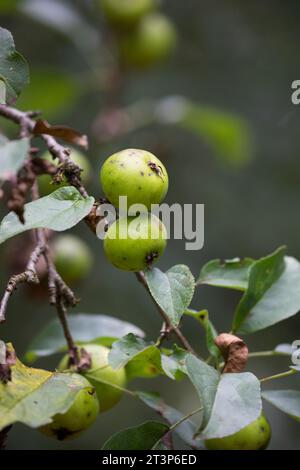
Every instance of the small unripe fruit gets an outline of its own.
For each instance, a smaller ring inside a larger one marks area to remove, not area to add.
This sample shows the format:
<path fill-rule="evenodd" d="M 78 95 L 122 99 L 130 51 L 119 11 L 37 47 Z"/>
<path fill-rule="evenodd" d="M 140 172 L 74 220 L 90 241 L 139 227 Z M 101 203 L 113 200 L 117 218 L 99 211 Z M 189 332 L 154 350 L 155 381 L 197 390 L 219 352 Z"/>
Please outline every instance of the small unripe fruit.
<path fill-rule="evenodd" d="M 176 31 L 171 21 L 164 15 L 157 13 L 152 13 L 142 18 L 135 29 L 121 36 L 119 44 L 121 58 L 125 64 L 139 68 L 150 66 L 167 58 L 176 45 Z"/>
<path fill-rule="evenodd" d="M 109 228 L 105 235 L 104 244 L 104 249 L 106 256 L 111 263 L 116 267 L 123 270 L 136 272 L 144 269 L 149 266 L 161 256 L 165 249 L 167 236 L 165 227 L 159 219 L 153 215 L 143 213 L 136 217 L 123 217 L 114 222 Z"/>
<path fill-rule="evenodd" d="M 108 21 L 112 23 L 121 27 L 127 27 L 133 25 L 139 21 L 144 15 L 154 8 L 155 4 L 155 0 L 98 0 L 101 6 Z"/>
<path fill-rule="evenodd" d="M 77 393 L 75 400 L 67 412 L 63 414 L 58 414 L 53 417 L 52 422 L 39 428 L 39 431 L 48 436 L 61 440 L 71 439 L 76 437 L 93 424 L 96 419 L 99 412 L 99 404 L 94 387 L 83 377 L 79 376 L 76 380 L 80 380 L 85 388 Z"/>
<path fill-rule="evenodd" d="M 152 204 L 159 204 L 164 198 L 168 189 L 168 175 L 166 169 L 160 160 L 151 153 L 147 151 L 138 149 L 126 149 L 110 156 L 104 163 L 101 169 L 100 177 L 102 188 L 108 200 L 117 207 L 119 206 L 119 196 L 127 196 L 127 201 L 128 207 L 136 203 L 143 204 L 150 210 Z"/>
<path fill-rule="evenodd" d="M 55 238 L 51 246 L 53 254 L 53 259 L 58 272 L 65 281 L 71 284 L 84 279 L 90 272 L 93 262 L 93 257 L 88 245 L 79 238 L 73 235 L 60 235 Z"/>
<path fill-rule="evenodd" d="M 100 412 L 108 410 L 118 403 L 122 396 L 122 390 L 121 390 L 112 386 L 114 385 L 123 388 L 126 386 L 126 373 L 123 367 L 117 370 L 112 369 L 108 364 L 108 359 L 109 349 L 103 346 L 92 344 L 87 344 L 81 346 L 91 357 L 91 367 L 88 371 L 88 381 L 94 386 L 100 405 Z M 69 358 L 66 354 L 57 368 L 60 370 L 66 370 L 68 367 L 68 362 Z"/>
<path fill-rule="evenodd" d="M 76 149 L 72 149 L 70 157 L 74 162 L 77 165 L 82 169 L 81 175 L 82 183 L 85 184 L 88 182 L 90 176 L 91 170 L 90 164 L 86 156 L 77 150 Z M 61 187 L 68 186 L 69 184 L 65 179 L 59 184 L 52 184 L 52 179 L 50 175 L 44 174 L 37 177 L 38 182 L 39 190 L 41 196 L 45 196 L 51 193 L 57 189 Z M 45 152 L 40 158 L 43 158 L 57 166 L 58 164 L 58 159 L 53 159 L 49 152 Z"/>
<path fill-rule="evenodd" d="M 271 437 L 271 430 L 270 425 L 263 413 L 259 418 L 233 435 L 221 438 L 211 439 L 205 441 L 206 448 L 209 450 L 262 450 L 267 448 Z"/>

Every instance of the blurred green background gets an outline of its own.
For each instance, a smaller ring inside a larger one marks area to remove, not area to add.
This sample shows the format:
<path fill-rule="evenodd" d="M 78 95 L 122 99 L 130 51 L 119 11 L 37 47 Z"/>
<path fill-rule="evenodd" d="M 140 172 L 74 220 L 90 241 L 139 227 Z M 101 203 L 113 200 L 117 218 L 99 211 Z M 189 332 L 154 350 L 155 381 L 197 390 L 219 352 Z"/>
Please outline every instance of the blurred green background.
<path fill-rule="evenodd" d="M 98 172 L 105 158 L 115 151 L 128 147 L 146 148 L 156 154 L 168 168 L 171 186 L 165 202 L 205 203 L 205 247 L 199 252 L 185 251 L 184 241 L 171 241 L 158 267 L 164 270 L 177 263 L 186 263 L 196 276 L 205 262 L 216 257 L 227 258 L 239 256 L 261 257 L 286 243 L 290 254 L 300 259 L 299 226 L 300 178 L 299 141 L 300 108 L 291 103 L 291 82 L 299 77 L 300 69 L 298 47 L 300 40 L 299 19 L 300 5 L 297 0 L 240 2 L 236 0 L 166 0 L 161 2 L 161 8 L 176 25 L 179 37 L 176 53 L 164 64 L 142 71 L 122 70 L 120 89 L 111 88 L 115 58 L 107 48 L 109 32 L 102 15 L 94 1 L 2 0 L 0 4 L 0 24 L 12 32 L 18 49 L 29 60 L 32 82 L 20 99 L 19 106 L 23 109 L 39 108 L 51 123 L 70 125 L 87 134 L 90 141 L 88 156 L 94 171 L 88 190 L 97 197 L 103 196 L 98 181 Z M 147 339 L 156 339 L 161 324 L 151 302 L 132 274 L 117 271 L 104 258 L 101 242 L 94 238 L 83 225 L 74 230 L 90 245 L 94 255 L 94 265 L 90 276 L 75 289 L 82 301 L 75 311 L 89 313 L 104 313 L 135 323 L 147 332 Z M 100 416 L 95 425 L 78 439 L 67 443 L 56 442 L 20 425 L 15 425 L 9 435 L 9 449 L 98 449 L 111 434 L 123 428 L 157 417 L 133 398 L 124 397 L 120 404 L 111 411 Z M 30 340 L 55 314 L 45 300 L 24 289 L 20 289 L 9 305 L 7 324 L 1 328 L 1 339 L 12 341 L 20 356 L 26 349 Z M 196 308 L 207 308 L 219 331 L 227 331 L 240 294 L 208 287 L 197 290 L 192 306 Z M 159 378 L 151 381 L 140 380 L 130 385 L 139 389 L 158 390 L 168 403 L 187 413 L 197 407 L 197 396 L 188 381 L 174 383 L 167 379 Z M 146 111 L 152 102 L 171 95 L 185 96 L 196 107 L 190 122 L 183 125 L 162 122 L 163 118 Z M 300 425 L 267 404 L 264 408 L 274 430 L 270 449 L 300 449 Z M 300 337 L 300 316 L 296 317 L 247 338 L 250 350 L 270 349 L 281 342 L 291 342 Z M 131 130 L 113 127 L 113 134 L 121 129 L 122 133 L 109 140 L 112 120 L 107 120 L 107 110 L 121 108 L 127 117 L 128 105 L 130 112 L 138 113 L 146 107 L 145 113 L 129 126 Z M 283 358 L 271 358 L 260 361 L 252 359 L 248 367 L 260 377 L 285 370 L 288 362 Z M 197 349 L 203 350 L 203 334 L 190 319 L 185 319 L 183 330 Z M 1 288 L 3 291 L 8 274 L 6 267 L 11 248 L 9 244 L 1 249 Z M 298 378 L 291 378 L 265 387 L 291 388 L 297 386 Z M 37 362 L 40 367 L 55 368 L 58 357 Z M 0 129 L 11 136 L 16 130 L 1 119 Z"/>

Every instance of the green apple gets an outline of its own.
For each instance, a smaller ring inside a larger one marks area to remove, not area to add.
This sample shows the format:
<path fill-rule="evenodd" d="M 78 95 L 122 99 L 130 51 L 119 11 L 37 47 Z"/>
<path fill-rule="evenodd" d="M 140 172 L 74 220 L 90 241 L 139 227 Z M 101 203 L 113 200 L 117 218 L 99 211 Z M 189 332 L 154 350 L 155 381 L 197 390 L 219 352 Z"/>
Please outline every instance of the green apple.
<path fill-rule="evenodd" d="M 114 154 L 107 158 L 102 167 L 100 173 L 100 181 L 105 195 L 110 202 L 117 207 L 119 206 L 119 196 L 127 196 L 127 201 L 128 207 L 136 203 L 145 205 L 147 209 L 151 209 L 151 204 L 159 204 L 164 198 L 168 189 L 168 175 L 166 169 L 160 160 L 151 153 L 145 150 L 135 149 L 126 149 Z"/>
<path fill-rule="evenodd" d="M 263 413 L 259 418 L 233 435 L 221 438 L 211 439 L 205 441 L 206 448 L 209 450 L 262 450 L 267 448 L 271 437 L 271 430 L 270 425 Z"/>
<path fill-rule="evenodd" d="M 102 8 L 107 19 L 110 22 L 121 27 L 127 27 L 132 25 L 138 22 L 141 18 L 155 7 L 156 0 L 97 0 Z"/>
<path fill-rule="evenodd" d="M 104 248 L 105 254 L 109 261 L 116 267 L 123 270 L 136 272 L 151 266 L 165 251 L 167 235 L 165 227 L 159 219 L 153 215 L 146 213 L 142 213 L 136 217 L 123 217 L 111 224 L 105 235 L 104 242 Z"/>
<path fill-rule="evenodd" d="M 130 66 L 141 68 L 145 68 L 161 61 L 170 55 L 176 44 L 176 31 L 174 26 L 170 20 L 164 15 L 157 13 L 153 13 L 144 16 L 135 29 L 127 33 L 120 36 L 119 41 L 120 56 L 124 63 Z"/>
<path fill-rule="evenodd" d="M 87 371 L 82 373 L 95 388 L 100 405 L 100 412 L 108 410 L 118 403 L 122 396 L 122 391 L 118 387 L 124 388 L 126 384 L 126 373 L 123 367 L 117 370 L 112 369 L 108 364 L 108 359 L 109 349 L 100 345 L 90 344 L 80 345 L 91 357 L 91 368 Z M 60 370 L 64 370 L 68 369 L 68 362 L 69 358 L 66 354 L 57 368 Z"/>
<path fill-rule="evenodd" d="M 76 149 L 72 149 L 70 157 L 82 170 L 81 177 L 83 184 L 87 183 L 90 177 L 91 171 L 91 167 L 89 162 L 86 156 L 82 153 Z M 50 175 L 45 174 L 37 177 L 38 182 L 39 190 L 41 196 L 45 196 L 51 193 L 57 189 L 68 185 L 68 183 L 65 179 L 60 185 L 52 184 L 52 179 Z M 50 162 L 56 165 L 58 164 L 57 159 L 53 159 L 49 152 L 45 152 L 40 158 L 44 158 Z"/>
<path fill-rule="evenodd" d="M 93 256 L 87 244 L 78 237 L 73 235 L 60 235 L 55 238 L 51 244 L 51 248 L 53 256 L 53 260 L 58 272 L 66 282 L 72 284 L 84 279 L 89 273 L 92 267 L 93 261 Z"/>
<path fill-rule="evenodd" d="M 39 431 L 48 436 L 53 437 L 59 440 L 64 440 L 78 437 L 82 432 L 92 425 L 96 419 L 99 412 L 99 404 L 95 389 L 84 377 L 80 376 L 76 379 L 82 381 L 82 385 L 85 387 L 83 390 L 79 391 L 73 403 L 66 413 L 56 415 L 52 418 L 52 422 L 39 428 Z"/>

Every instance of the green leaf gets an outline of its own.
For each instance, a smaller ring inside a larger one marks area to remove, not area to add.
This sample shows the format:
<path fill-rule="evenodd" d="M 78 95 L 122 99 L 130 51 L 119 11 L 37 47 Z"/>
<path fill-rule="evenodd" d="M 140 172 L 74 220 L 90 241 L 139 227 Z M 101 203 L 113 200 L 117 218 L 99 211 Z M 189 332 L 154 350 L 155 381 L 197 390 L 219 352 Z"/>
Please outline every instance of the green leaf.
<path fill-rule="evenodd" d="M 149 289 L 154 299 L 169 317 L 171 322 L 175 326 L 177 326 L 183 313 L 189 305 L 193 297 L 195 285 L 194 277 L 187 266 L 183 265 L 176 265 L 171 268 L 165 273 L 156 268 L 146 271 L 145 273 Z"/>
<path fill-rule="evenodd" d="M 74 314 L 68 316 L 70 329 L 74 339 L 77 344 L 85 344 L 90 342 L 110 346 L 116 338 L 121 337 L 129 332 L 132 332 L 140 336 L 144 336 L 144 332 L 134 325 L 110 316 L 93 314 Z M 62 332 L 60 322 L 56 318 L 46 325 L 46 326 L 31 343 L 25 355 L 25 360 L 29 362 L 33 362 L 39 357 L 48 356 L 66 350 L 65 338 Z"/>
<path fill-rule="evenodd" d="M 251 333 L 263 329 L 290 317 L 296 314 L 300 309 L 300 264 L 296 259 L 289 257 L 283 258 L 284 249 L 279 249 L 274 254 L 255 262 L 250 271 L 248 288 L 241 300 L 236 310 L 233 326 L 234 331 L 240 334 Z"/>
<path fill-rule="evenodd" d="M 22 224 L 14 212 L 9 213 L 2 221 L 0 225 L 0 244 L 12 237 L 25 231 L 37 228 L 46 228 L 57 231 L 64 231 L 76 225 L 81 220 L 88 215 L 93 205 L 94 201 L 94 197 L 83 198 L 77 190 L 73 187 L 63 187 L 55 191 L 49 195 L 32 202 L 25 204 L 24 209 L 25 224 Z"/>
<path fill-rule="evenodd" d="M 206 426 L 211 415 L 212 409 L 217 391 L 217 389 L 220 379 L 220 374 L 215 369 L 191 354 L 188 354 L 186 360 L 186 368 L 188 376 L 195 388 L 200 399 L 200 403 L 203 407 L 201 424 L 200 429 Z"/>
<path fill-rule="evenodd" d="M 137 426 L 126 429 L 117 433 L 107 440 L 101 450 L 151 450 L 158 442 L 168 431 L 168 426 L 162 423 L 153 421 L 149 421 Z"/>
<path fill-rule="evenodd" d="M 51 422 L 51 418 L 58 413 L 65 413 L 70 407 L 74 401 L 78 392 L 86 388 L 86 382 L 79 374 L 71 374 L 53 373 L 43 370 L 25 367 L 18 359 L 16 364 L 11 367 L 12 373 L 12 380 L 6 384 L 0 383 L 0 431 L 6 427 L 14 423 L 19 422 L 34 428 L 36 428 Z"/>
<path fill-rule="evenodd" d="M 202 422 L 200 428 L 199 438 L 202 439 L 224 437 L 235 433 L 255 420 L 261 414 L 261 405 L 260 382 L 252 373 L 233 373 L 221 375 L 212 368 L 194 356 L 189 354 L 186 361 L 187 373 L 199 396 L 201 404 L 203 407 Z"/>
<path fill-rule="evenodd" d="M 5 180 L 18 172 L 24 161 L 28 155 L 30 145 L 28 137 L 22 139 L 16 140 L 0 143 L 0 159 L 1 163 L 0 170 L 0 180 Z"/>
<path fill-rule="evenodd" d="M 300 422 L 300 391 L 294 390 L 269 390 L 262 393 L 262 397 L 277 408 L 290 416 Z"/>
<path fill-rule="evenodd" d="M 221 161 L 234 167 L 239 167 L 244 165 L 252 158 L 253 150 L 252 135 L 249 127 L 246 121 L 237 115 L 218 110 L 211 107 L 191 104 L 186 108 L 186 111 L 179 125 L 184 128 L 196 133 L 209 144 Z"/>
<path fill-rule="evenodd" d="M 6 99 L 9 104 L 15 101 L 24 87 L 29 83 L 29 72 L 27 63 L 21 54 L 16 51 L 13 37 L 9 31 L 0 27 L 0 78 L 6 83 Z"/>
<path fill-rule="evenodd" d="M 168 405 L 163 401 L 159 395 L 155 393 L 139 392 L 138 396 L 144 403 L 156 412 L 166 420 L 171 426 L 180 421 L 185 415 L 176 409 Z M 187 444 L 194 449 L 198 449 L 203 447 L 203 444 L 194 438 L 197 428 L 194 422 L 189 419 L 186 419 L 174 429 L 174 432 Z"/>
<path fill-rule="evenodd" d="M 245 373 L 228 373 L 221 376 L 210 418 L 208 423 L 201 433 L 199 437 L 203 439 L 207 439 L 223 437 L 234 434 L 255 420 L 260 416 L 262 408 L 260 386 L 260 381 L 251 373 L 247 372 Z"/>
<path fill-rule="evenodd" d="M 201 270 L 197 283 L 201 285 L 202 284 L 239 290 L 243 291 L 247 289 L 248 285 L 249 270 L 255 261 L 249 258 L 242 259 L 236 258 L 231 260 L 213 260 L 207 263 Z"/>

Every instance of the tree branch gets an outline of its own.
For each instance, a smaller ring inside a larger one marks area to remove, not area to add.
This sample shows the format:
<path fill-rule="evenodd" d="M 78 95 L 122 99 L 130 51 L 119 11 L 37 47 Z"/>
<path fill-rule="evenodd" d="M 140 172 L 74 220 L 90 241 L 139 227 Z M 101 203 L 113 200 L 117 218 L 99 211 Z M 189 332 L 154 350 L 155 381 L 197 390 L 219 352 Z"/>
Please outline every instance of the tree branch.
<path fill-rule="evenodd" d="M 70 157 L 70 150 L 58 143 L 54 137 L 46 134 L 41 134 L 40 136 L 46 144 L 48 149 L 54 158 L 57 158 L 68 181 L 72 185 L 77 188 L 83 197 L 88 197 L 88 193 L 81 183 L 80 174 L 81 169 L 74 163 Z M 62 311 L 60 300 L 62 297 L 64 305 L 68 306 L 75 305 L 77 302 L 73 293 L 65 284 L 56 271 L 55 267 L 51 261 L 48 254 L 48 250 L 44 250 L 44 255 L 48 268 L 49 282 L 50 303 L 56 305 L 61 322 L 63 322 Z M 4 105 L 0 105 L 0 115 L 14 122 L 19 125 L 23 134 L 29 135 L 33 135 L 34 128 L 36 122 L 33 118 L 37 116 L 35 112 L 23 112 L 11 107 Z M 150 295 L 157 309 L 163 320 L 166 327 L 160 338 L 160 343 L 164 340 L 168 332 L 174 332 L 181 344 L 186 350 L 196 354 L 188 341 L 182 333 L 179 328 L 173 326 L 168 317 L 161 307 L 155 301 L 150 293 L 143 271 L 135 273 L 137 278 L 142 284 Z M 96 232 L 97 214 L 97 207 L 94 206 L 90 215 L 86 217 L 85 222 L 94 233 Z M 23 282 L 31 282 L 26 279 L 21 278 Z M 8 299 L 4 298 L 4 304 L 7 304 Z M 9 291 L 6 296 L 10 296 Z M 18 283 L 22 281 L 18 279 Z"/>

